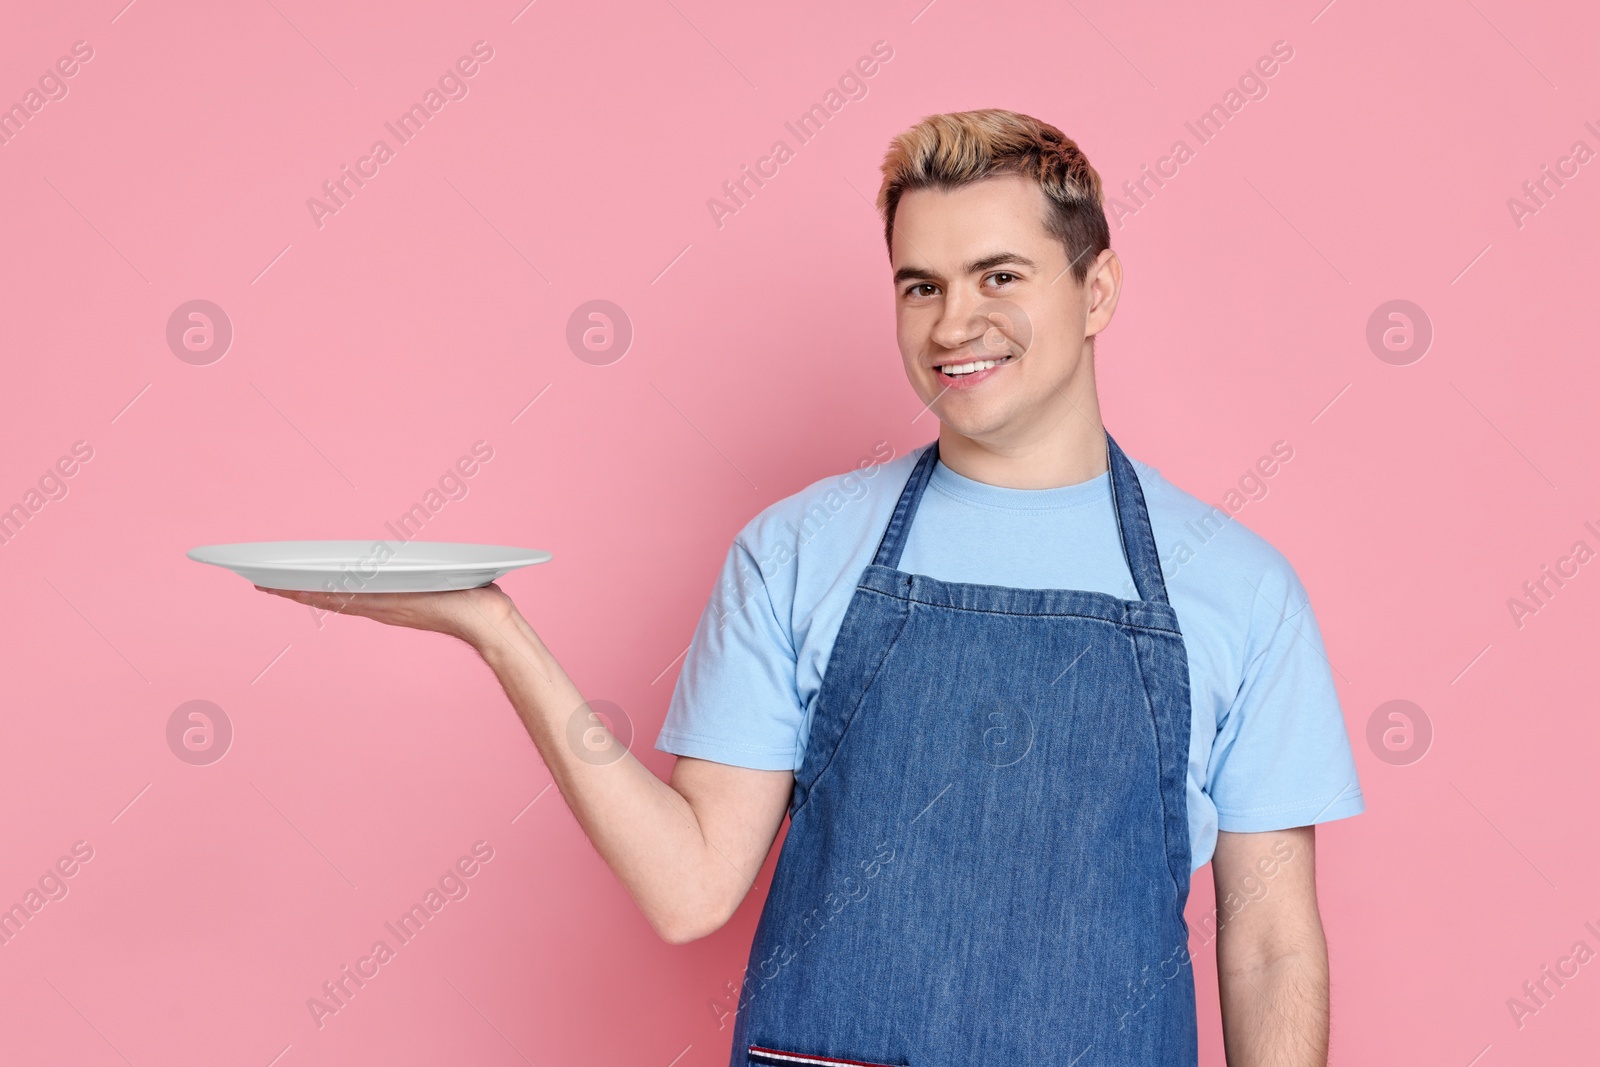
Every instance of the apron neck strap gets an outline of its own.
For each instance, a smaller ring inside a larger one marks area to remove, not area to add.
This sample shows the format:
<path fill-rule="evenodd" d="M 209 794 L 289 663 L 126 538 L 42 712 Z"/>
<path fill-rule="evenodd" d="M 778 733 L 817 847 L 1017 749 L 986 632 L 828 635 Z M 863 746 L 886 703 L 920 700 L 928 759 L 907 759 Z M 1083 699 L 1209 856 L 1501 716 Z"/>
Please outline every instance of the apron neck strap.
<path fill-rule="evenodd" d="M 1142 601 L 1163 604 L 1169 603 L 1156 545 L 1141 484 L 1131 463 L 1107 431 L 1108 461 L 1113 509 L 1116 514 L 1123 553 Z"/>
<path fill-rule="evenodd" d="M 915 465 L 897 501 L 894 511 L 882 537 L 872 564 L 890 569 L 897 568 L 907 537 L 911 521 L 938 457 L 938 441 L 936 437 L 925 449 Z"/>
<path fill-rule="evenodd" d="M 1122 550 L 1140 597 L 1143 601 L 1167 604 L 1168 598 L 1142 488 L 1132 465 L 1110 434 L 1105 432 L 1113 511 L 1116 516 Z M 938 458 L 938 441 L 936 437 L 925 449 L 915 465 L 900 495 L 873 559 L 873 565 L 897 569 L 913 518 Z"/>

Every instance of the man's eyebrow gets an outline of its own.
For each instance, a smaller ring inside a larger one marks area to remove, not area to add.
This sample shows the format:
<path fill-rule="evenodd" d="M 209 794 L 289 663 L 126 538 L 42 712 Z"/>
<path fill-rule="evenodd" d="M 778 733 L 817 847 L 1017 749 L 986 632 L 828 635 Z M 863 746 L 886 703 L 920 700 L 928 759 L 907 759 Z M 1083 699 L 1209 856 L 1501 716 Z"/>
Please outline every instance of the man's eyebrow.
<path fill-rule="evenodd" d="M 965 274 L 981 273 L 1003 264 L 1014 264 L 1031 268 L 1038 268 L 1035 262 L 1019 253 L 1001 251 L 971 262 L 965 268 Z M 896 271 L 893 282 L 897 287 L 905 281 L 916 280 L 944 281 L 943 277 L 930 269 L 907 266 Z"/>

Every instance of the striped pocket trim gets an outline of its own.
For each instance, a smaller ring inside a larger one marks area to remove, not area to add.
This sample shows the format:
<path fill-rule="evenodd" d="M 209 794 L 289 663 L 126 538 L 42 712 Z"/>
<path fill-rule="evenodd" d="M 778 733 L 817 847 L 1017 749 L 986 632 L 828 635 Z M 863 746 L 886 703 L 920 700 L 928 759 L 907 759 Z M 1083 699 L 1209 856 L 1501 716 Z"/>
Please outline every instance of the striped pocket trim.
<path fill-rule="evenodd" d="M 748 1056 L 751 1063 L 773 1065 L 773 1067 L 794 1067 L 794 1065 L 817 1065 L 817 1067 L 897 1067 L 890 1065 L 869 1061 L 803 1054 L 751 1045 L 748 1049 Z"/>

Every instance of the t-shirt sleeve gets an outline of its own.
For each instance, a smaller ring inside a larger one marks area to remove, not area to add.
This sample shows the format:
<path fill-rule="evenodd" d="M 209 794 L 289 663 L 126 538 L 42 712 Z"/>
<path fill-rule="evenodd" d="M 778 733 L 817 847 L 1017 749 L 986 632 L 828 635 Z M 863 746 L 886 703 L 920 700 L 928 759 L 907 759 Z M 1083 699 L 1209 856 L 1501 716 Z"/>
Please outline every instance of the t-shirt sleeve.
<path fill-rule="evenodd" d="M 662 751 L 756 769 L 793 770 L 804 709 L 798 694 L 795 650 L 789 628 L 779 620 L 789 616 L 777 608 L 767 579 L 741 534 L 730 549 L 688 649 L 655 747 Z"/>
<path fill-rule="evenodd" d="M 1256 596 L 1242 682 L 1230 709 L 1219 723 L 1213 747 L 1207 792 L 1217 808 L 1219 830 L 1234 832 L 1257 832 L 1290 828 L 1352 816 L 1365 810 L 1349 739 L 1317 620 L 1299 582 L 1290 576 L 1288 597 Z"/>

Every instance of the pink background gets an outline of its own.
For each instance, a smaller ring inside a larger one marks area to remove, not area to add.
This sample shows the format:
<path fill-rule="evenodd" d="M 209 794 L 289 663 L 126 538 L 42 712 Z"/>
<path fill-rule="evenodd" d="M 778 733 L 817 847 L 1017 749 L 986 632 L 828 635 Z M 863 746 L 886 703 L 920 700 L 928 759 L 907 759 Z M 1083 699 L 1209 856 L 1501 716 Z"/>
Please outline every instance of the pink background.
<path fill-rule="evenodd" d="M 684 650 L 731 536 L 762 506 L 868 456 L 879 438 L 905 453 L 934 434 L 899 369 L 880 223 L 871 206 L 886 140 L 927 113 L 998 105 L 1040 116 L 1078 139 L 1113 193 L 1184 137 L 1195 156 L 1112 235 L 1128 269 L 1122 309 L 1099 345 L 1105 421 L 1125 447 L 1198 496 L 1216 501 L 1279 439 L 1296 454 L 1238 517 L 1286 552 L 1311 592 L 1337 678 L 1370 810 L 1318 832 L 1321 905 L 1333 955 L 1334 1063 L 1544 1064 L 1593 1060 L 1600 963 L 1590 963 L 1519 1029 L 1506 1001 L 1600 927 L 1594 647 L 1600 564 L 1589 563 L 1519 628 L 1506 602 L 1581 539 L 1599 549 L 1593 308 L 1600 163 L 1589 163 L 1519 228 L 1506 201 L 1600 126 L 1599 15 L 1582 3 L 1222 4 L 1133 12 L 1119 5 L 637 3 L 328 5 L 114 1 L 10 6 L 0 18 L 0 104 L 18 100 L 80 39 L 95 53 L 1 150 L 0 507 L 18 502 L 77 440 L 94 454 L 0 551 L 5 644 L 0 905 L 19 900 L 79 840 L 95 854 L 0 952 L 0 1061 L 87 1064 L 724 1064 L 730 1037 L 725 984 L 739 978 L 771 868 L 725 930 L 683 948 L 660 943 L 551 789 L 546 770 L 489 673 L 464 645 L 350 619 L 324 619 L 183 556 L 198 543 L 295 538 L 375 538 L 480 439 L 495 455 L 427 525 L 426 538 L 537 546 L 556 558 L 503 582 L 585 692 L 627 710 L 639 757 L 665 778 L 673 760 L 651 748 Z M 319 1030 L 305 1003 L 478 840 L 495 849 L 469 888 Z M 454 100 L 319 229 L 305 203 L 394 120 L 480 39 L 495 52 Z M 209 366 L 180 361 L 164 340 L 168 316 L 192 298 L 216 302 L 234 324 L 231 349 Z M 164 733 L 174 708 L 196 698 L 223 707 L 235 733 L 224 759 L 202 767 L 175 758 Z M 593 298 L 621 305 L 636 333 L 620 361 L 592 366 L 566 347 L 568 315 Z M 1373 310 L 1394 298 L 1416 302 L 1435 329 L 1426 356 L 1403 367 L 1379 360 L 1365 339 Z M 1208 145 L 1185 130 L 1279 39 L 1295 54 Z M 881 39 L 894 55 L 807 145 L 784 129 Z M 1433 726 L 1431 748 L 1380 760 L 1366 724 L 1392 698 L 1416 702 Z M 796 155 L 720 229 L 706 202 L 782 137 Z M 1212 949 L 1196 946 L 1203 1063 L 1222 1063 Z M 1193 924 L 1213 905 L 1205 869 L 1189 904 Z"/>

